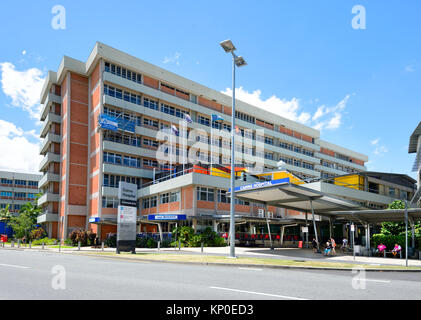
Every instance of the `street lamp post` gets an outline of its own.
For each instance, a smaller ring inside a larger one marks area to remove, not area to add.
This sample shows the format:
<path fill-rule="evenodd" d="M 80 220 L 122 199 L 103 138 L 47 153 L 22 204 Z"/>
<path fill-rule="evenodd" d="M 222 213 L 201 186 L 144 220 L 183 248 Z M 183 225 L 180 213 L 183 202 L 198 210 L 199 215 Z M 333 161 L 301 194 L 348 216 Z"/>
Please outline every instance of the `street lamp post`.
<path fill-rule="evenodd" d="M 248 65 L 242 56 L 237 56 L 234 52 L 236 49 L 231 40 L 226 40 L 220 43 L 221 47 L 225 50 L 226 53 L 231 53 L 233 61 L 232 72 L 232 102 L 231 125 L 231 173 L 230 180 L 231 184 L 230 217 L 230 257 L 235 259 L 235 192 L 235 127 L 235 66 L 240 67 Z"/>

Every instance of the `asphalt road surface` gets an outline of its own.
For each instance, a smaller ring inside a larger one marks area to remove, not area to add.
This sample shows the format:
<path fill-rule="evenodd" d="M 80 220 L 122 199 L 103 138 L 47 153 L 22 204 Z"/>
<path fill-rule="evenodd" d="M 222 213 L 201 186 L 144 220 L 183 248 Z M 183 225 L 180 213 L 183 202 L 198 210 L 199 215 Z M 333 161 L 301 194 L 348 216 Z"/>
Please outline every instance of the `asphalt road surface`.
<path fill-rule="evenodd" d="M 337 271 L 324 271 L 246 268 L 222 266 L 208 266 L 130 261 L 47 252 L 0 249 L 0 299 L 134 299 L 175 300 L 200 300 L 204 299 L 219 300 L 233 299 L 237 300 L 272 299 L 292 300 L 307 299 L 364 299 L 421 299 L 421 273 L 373 272 L 366 272 L 364 281 L 364 273 L 357 273 Z"/>

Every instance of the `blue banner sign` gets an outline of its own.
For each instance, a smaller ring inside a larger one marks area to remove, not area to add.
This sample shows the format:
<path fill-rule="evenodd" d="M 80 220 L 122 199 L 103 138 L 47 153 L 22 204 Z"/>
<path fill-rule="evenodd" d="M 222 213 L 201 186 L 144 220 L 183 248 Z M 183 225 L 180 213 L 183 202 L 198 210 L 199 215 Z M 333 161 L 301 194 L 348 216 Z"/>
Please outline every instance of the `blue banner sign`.
<path fill-rule="evenodd" d="M 235 188 L 235 192 L 251 190 L 258 189 L 262 188 L 276 185 L 281 184 L 289 183 L 290 182 L 290 178 L 285 178 L 281 179 L 268 181 L 258 182 L 248 185 L 239 186 Z M 229 189 L 229 192 L 231 192 L 231 189 Z"/>
<path fill-rule="evenodd" d="M 99 118 L 99 126 L 104 129 L 113 131 L 117 131 L 119 126 L 119 124 L 116 118 L 108 115 L 106 114 L 101 114 Z"/>
<path fill-rule="evenodd" d="M 166 214 L 164 215 L 148 215 L 148 220 L 153 221 L 172 221 L 187 220 L 187 216 L 185 215 L 178 215 L 176 214 L 172 215 Z"/>
<path fill-rule="evenodd" d="M 118 129 L 135 133 L 135 128 L 136 124 L 135 121 L 125 120 L 127 119 L 118 118 L 111 116 L 107 114 L 101 114 L 99 118 L 99 123 L 100 127 L 104 129 L 113 131 L 117 131 Z"/>

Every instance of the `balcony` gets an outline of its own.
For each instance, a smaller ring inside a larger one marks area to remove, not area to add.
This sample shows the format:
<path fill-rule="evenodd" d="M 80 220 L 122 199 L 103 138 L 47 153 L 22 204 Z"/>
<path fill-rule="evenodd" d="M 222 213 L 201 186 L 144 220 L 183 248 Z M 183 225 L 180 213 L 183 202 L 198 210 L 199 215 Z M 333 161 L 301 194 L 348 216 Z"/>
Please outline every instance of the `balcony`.
<path fill-rule="evenodd" d="M 50 192 L 47 192 L 38 199 L 38 206 L 42 206 L 48 203 L 53 202 L 59 202 L 60 198 L 59 194 L 55 194 Z"/>
<path fill-rule="evenodd" d="M 37 217 L 37 222 L 38 224 L 50 222 L 58 222 L 58 214 L 56 213 L 52 213 L 46 212 L 41 215 Z"/>
<path fill-rule="evenodd" d="M 48 112 L 49 114 L 50 106 L 53 104 L 51 103 L 56 103 L 61 104 L 61 97 L 55 94 L 51 93 L 49 93 L 42 108 L 41 113 L 41 121 L 44 121 L 47 116 Z"/>
<path fill-rule="evenodd" d="M 47 134 L 51 123 L 61 123 L 61 116 L 51 112 L 49 112 L 46 117 L 42 126 L 40 133 L 41 138 L 44 138 Z"/>
<path fill-rule="evenodd" d="M 48 165 L 49 164 L 52 162 L 56 162 L 58 163 L 61 161 L 60 156 L 59 154 L 51 153 L 52 152 L 47 152 L 42 160 L 40 164 L 39 171 L 44 171 Z"/>
<path fill-rule="evenodd" d="M 53 133 L 49 133 L 45 136 L 44 140 L 41 145 L 40 150 L 40 154 L 44 155 L 47 151 L 50 144 L 51 143 L 61 143 L 61 136 Z"/>
<path fill-rule="evenodd" d="M 40 180 L 38 185 L 39 189 L 41 189 L 48 185 L 48 183 L 53 182 L 60 182 L 60 178 L 59 174 L 51 173 L 52 172 L 47 172 Z"/>
<path fill-rule="evenodd" d="M 354 163 L 342 160 L 338 158 L 334 157 L 322 153 L 318 153 L 318 152 L 314 155 L 318 158 L 326 160 L 343 165 L 349 167 L 353 168 L 360 171 L 367 171 L 367 167 L 366 166 L 362 166 Z M 343 172 L 342 174 L 347 174 L 347 172 Z"/>

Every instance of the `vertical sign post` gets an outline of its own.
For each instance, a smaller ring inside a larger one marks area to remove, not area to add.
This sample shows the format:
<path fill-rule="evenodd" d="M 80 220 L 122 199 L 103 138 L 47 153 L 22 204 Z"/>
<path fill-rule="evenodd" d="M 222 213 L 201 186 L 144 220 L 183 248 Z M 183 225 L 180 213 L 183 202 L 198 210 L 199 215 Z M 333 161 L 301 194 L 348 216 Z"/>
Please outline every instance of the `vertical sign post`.
<path fill-rule="evenodd" d="M 137 209 L 137 185 L 119 181 L 119 200 L 117 225 L 117 247 L 116 252 L 119 254 L 121 251 L 126 252 L 131 252 L 135 255 L 136 241 L 136 231 Z"/>

